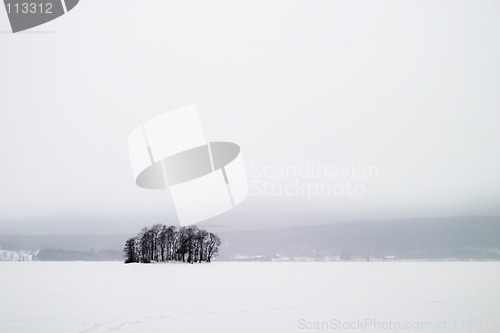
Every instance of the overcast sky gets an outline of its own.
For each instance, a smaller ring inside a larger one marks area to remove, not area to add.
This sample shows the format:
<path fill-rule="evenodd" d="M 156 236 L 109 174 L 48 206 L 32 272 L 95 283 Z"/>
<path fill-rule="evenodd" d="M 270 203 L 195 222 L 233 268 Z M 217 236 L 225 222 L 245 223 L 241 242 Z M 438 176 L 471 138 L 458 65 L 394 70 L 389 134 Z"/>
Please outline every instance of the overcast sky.
<path fill-rule="evenodd" d="M 142 190 L 135 185 L 129 162 L 127 140 L 130 131 L 145 120 L 178 107 L 196 103 L 207 138 L 214 141 L 229 141 L 241 145 L 251 186 L 249 197 L 232 211 L 206 222 L 259 227 L 349 220 L 433 216 L 500 215 L 500 2 L 496 1 L 180 1 L 83 0 L 65 16 L 24 33 L 11 34 L 6 12 L 0 8 L 0 213 L 0 232 L 23 232 L 14 225 L 19 219 L 30 220 L 43 232 L 45 221 L 55 216 L 153 216 L 165 218 L 165 223 L 175 223 L 174 207 L 167 191 Z M 333 168 L 371 167 L 378 173 L 369 177 L 312 177 L 275 174 L 283 170 Z M 335 185 L 358 184 L 359 195 L 311 193 L 323 181 L 323 192 Z M 265 195 L 264 186 L 270 186 L 275 193 Z M 287 187 L 288 194 L 277 193 Z"/>

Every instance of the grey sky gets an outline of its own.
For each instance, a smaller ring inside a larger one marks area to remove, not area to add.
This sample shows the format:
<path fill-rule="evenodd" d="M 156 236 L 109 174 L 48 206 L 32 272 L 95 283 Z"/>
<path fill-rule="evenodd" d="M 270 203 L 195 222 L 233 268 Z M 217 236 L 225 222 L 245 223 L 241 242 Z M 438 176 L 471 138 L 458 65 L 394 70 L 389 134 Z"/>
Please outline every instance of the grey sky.
<path fill-rule="evenodd" d="M 257 178 L 255 168 L 301 166 L 310 162 L 318 166 L 376 166 L 380 172 L 375 179 L 361 180 L 367 192 L 361 196 L 250 195 L 240 207 L 208 222 L 215 224 L 274 225 L 371 218 L 462 215 L 500 215 L 500 63 L 500 2 L 494 1 L 178 1 L 85 0 L 65 16 L 32 30 L 55 33 L 0 33 L 0 233 L 16 219 L 49 218 L 55 215 L 174 216 L 168 192 L 143 190 L 135 186 L 128 159 L 127 136 L 133 128 L 153 116 L 184 105 L 196 104 L 208 139 L 235 142 L 241 146 L 251 182 Z M 4 9 L 0 11 L 0 31 L 11 30 Z M 268 184 L 288 184 L 296 179 L 266 178 Z M 318 180 L 304 179 L 300 183 L 313 183 Z"/>

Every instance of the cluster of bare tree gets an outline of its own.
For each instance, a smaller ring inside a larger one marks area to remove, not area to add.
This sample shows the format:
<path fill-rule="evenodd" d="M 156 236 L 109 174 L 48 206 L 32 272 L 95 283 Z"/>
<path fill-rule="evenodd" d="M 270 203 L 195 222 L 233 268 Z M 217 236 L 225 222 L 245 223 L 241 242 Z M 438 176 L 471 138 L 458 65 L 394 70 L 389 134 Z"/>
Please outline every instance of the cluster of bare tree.
<path fill-rule="evenodd" d="M 217 256 L 221 240 L 217 235 L 194 226 L 182 227 L 178 229 L 174 226 L 169 226 L 157 224 L 150 228 L 146 227 L 141 230 L 137 236 L 127 240 L 125 244 L 124 251 L 125 263 L 139 262 L 144 263 L 174 261 L 179 261 L 191 263 L 204 261 L 209 263 L 213 257 Z"/>

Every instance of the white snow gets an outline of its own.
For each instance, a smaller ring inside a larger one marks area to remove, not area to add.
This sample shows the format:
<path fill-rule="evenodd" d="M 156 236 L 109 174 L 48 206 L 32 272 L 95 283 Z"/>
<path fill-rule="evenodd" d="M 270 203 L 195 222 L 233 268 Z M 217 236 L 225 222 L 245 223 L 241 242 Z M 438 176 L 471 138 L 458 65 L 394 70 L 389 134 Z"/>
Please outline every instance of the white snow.
<path fill-rule="evenodd" d="M 500 263 L 374 263 L 236 263 L 216 262 L 209 264 L 126 264 L 115 262 L 0 262 L 0 333 L 44 333 L 165 332 L 381 332 L 499 332 L 500 288 Z M 388 330 L 390 325 L 401 329 Z M 415 328 L 402 329 L 408 324 Z M 350 329 L 339 329 L 341 324 Z"/>

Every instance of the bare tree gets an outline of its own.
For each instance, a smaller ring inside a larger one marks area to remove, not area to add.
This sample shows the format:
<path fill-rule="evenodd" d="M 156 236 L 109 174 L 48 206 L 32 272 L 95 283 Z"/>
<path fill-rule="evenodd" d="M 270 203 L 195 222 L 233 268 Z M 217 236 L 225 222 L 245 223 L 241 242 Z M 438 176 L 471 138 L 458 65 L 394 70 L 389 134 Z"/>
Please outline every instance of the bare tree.
<path fill-rule="evenodd" d="M 173 255 L 176 251 L 174 250 L 177 246 L 177 228 L 173 226 L 169 226 L 166 230 L 166 234 L 167 252 L 166 257 L 167 255 L 167 260 L 174 260 Z"/>
<path fill-rule="evenodd" d="M 136 238 L 134 237 L 128 239 L 125 244 L 124 253 L 125 259 L 125 263 L 131 263 L 136 262 L 138 261 L 138 257 L 136 251 Z"/>
<path fill-rule="evenodd" d="M 196 256 L 198 260 L 196 260 L 200 263 L 204 260 L 205 256 L 205 246 L 204 248 L 205 239 L 208 238 L 208 234 L 207 230 L 199 229 L 195 237 L 196 251 Z"/>
<path fill-rule="evenodd" d="M 188 253 L 189 241 L 189 237 L 188 232 L 186 227 L 182 227 L 179 229 L 178 236 L 178 242 L 179 242 L 177 250 L 176 248 L 176 252 L 179 256 L 178 260 L 182 259 L 184 263 L 186 258 L 185 258 L 187 251 Z"/>
<path fill-rule="evenodd" d="M 167 240 L 167 227 L 166 225 L 162 225 L 160 231 L 158 235 L 158 245 L 162 262 L 164 262 L 166 258 Z"/>
<path fill-rule="evenodd" d="M 157 262 L 159 261 L 159 235 L 161 231 L 162 225 L 160 224 L 154 224 L 150 230 L 151 253 L 151 260 L 153 260 Z"/>
<path fill-rule="evenodd" d="M 140 232 L 137 237 L 138 237 L 140 253 L 140 262 L 147 263 L 151 262 L 151 244 L 150 237 L 151 233 L 147 227 L 144 227 Z"/>
<path fill-rule="evenodd" d="M 218 254 L 218 249 L 221 244 L 221 240 L 220 239 L 217 235 L 213 233 L 209 233 L 206 242 L 205 247 L 206 245 L 206 261 L 210 263 L 212 258 L 217 256 Z"/>

